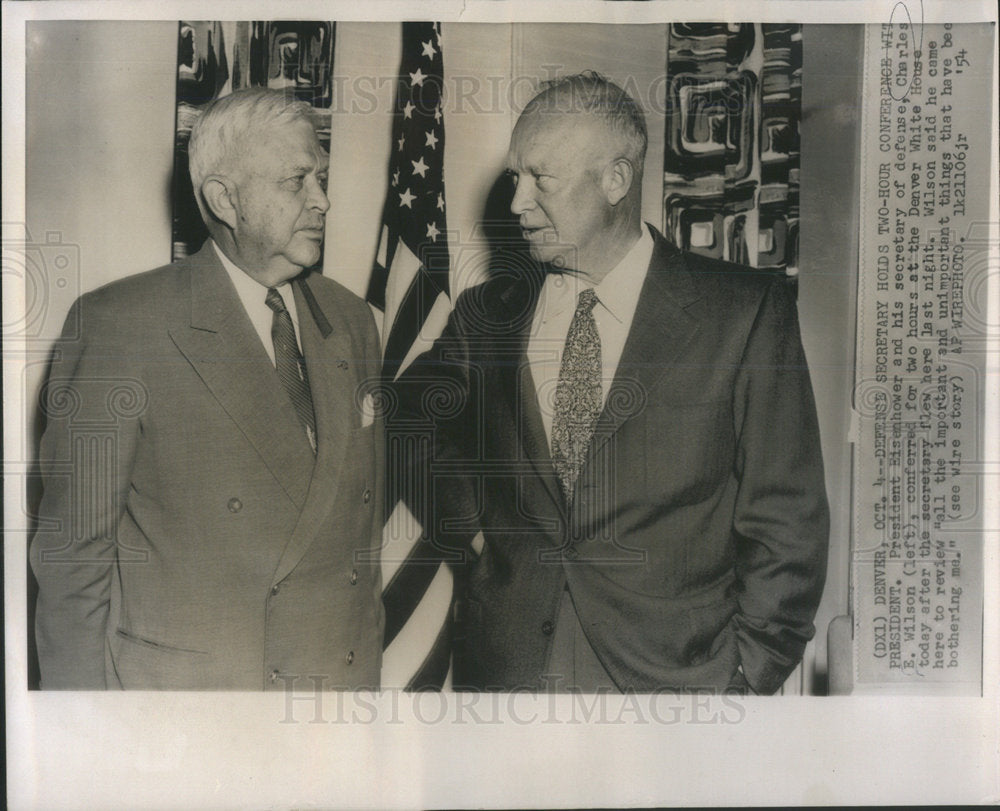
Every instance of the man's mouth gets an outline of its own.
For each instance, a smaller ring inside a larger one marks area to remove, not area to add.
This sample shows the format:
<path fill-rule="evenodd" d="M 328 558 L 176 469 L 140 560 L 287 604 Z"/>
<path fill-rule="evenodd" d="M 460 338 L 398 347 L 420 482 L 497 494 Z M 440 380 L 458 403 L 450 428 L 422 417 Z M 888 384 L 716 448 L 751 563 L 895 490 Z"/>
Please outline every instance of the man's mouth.
<path fill-rule="evenodd" d="M 548 228 L 547 226 L 533 227 L 528 227 L 522 226 L 521 229 L 522 235 L 526 240 L 531 241 L 539 238 Z"/>

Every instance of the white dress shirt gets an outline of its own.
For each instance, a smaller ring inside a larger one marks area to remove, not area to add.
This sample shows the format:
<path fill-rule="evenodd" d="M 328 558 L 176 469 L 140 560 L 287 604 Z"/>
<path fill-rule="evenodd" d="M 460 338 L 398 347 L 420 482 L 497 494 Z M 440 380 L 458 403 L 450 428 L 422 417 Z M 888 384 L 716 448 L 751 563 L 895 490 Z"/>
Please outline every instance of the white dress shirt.
<path fill-rule="evenodd" d="M 643 225 L 641 238 L 596 287 L 572 272 L 548 274 L 543 284 L 533 318 L 527 353 L 546 435 L 550 445 L 556 391 L 566 338 L 577 304 L 578 296 L 584 288 L 593 287 L 598 300 L 593 313 L 601 343 L 602 359 L 602 405 L 606 400 L 610 386 L 615 376 L 652 255 L 654 245 L 649 230 Z"/>
<path fill-rule="evenodd" d="M 239 297 L 274 367 L 276 365 L 275 355 L 271 331 L 274 313 L 266 303 L 267 288 L 233 263 L 213 240 L 213 246 L 223 265 L 227 271 Z M 301 353 L 301 344 L 296 306 L 291 284 L 287 281 L 275 288 L 281 296 L 290 315 L 298 344 Z"/>

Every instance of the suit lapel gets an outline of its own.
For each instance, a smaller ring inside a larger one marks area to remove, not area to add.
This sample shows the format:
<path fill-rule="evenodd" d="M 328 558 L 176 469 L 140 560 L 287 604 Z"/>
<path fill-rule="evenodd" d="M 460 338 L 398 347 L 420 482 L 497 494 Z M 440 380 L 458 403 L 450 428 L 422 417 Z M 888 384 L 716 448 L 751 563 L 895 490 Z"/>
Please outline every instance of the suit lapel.
<path fill-rule="evenodd" d="M 587 460 L 630 418 L 642 412 L 648 395 L 667 373 L 702 327 L 699 321 L 692 313 L 692 306 L 700 297 L 682 254 L 669 244 L 654 230 L 654 252 L 641 290 L 633 320 L 605 406 L 599 418 Z"/>
<path fill-rule="evenodd" d="M 351 366 L 357 362 L 348 331 L 344 328 L 334 329 L 327 317 L 330 307 L 325 310 L 306 279 L 295 283 L 294 288 L 302 351 L 305 358 L 313 400 L 317 431 L 317 451 L 315 467 L 303 509 L 294 531 L 279 561 L 273 581 L 278 582 L 292 570 L 319 535 L 319 530 L 337 501 L 337 490 L 342 471 L 348 462 L 345 458 L 350 431 L 360 422 L 359 407 L 353 402 L 358 380 Z"/>
<path fill-rule="evenodd" d="M 239 427 L 293 502 L 300 507 L 304 504 L 313 469 L 313 455 L 293 407 L 227 274 L 209 241 L 191 260 L 190 323 L 170 329 L 172 339 L 222 407 Z"/>
<path fill-rule="evenodd" d="M 500 298 L 512 323 L 522 322 L 514 349 L 514 363 L 500 364 L 511 369 L 510 385 L 506 386 L 509 395 L 512 399 L 511 406 L 516 417 L 516 431 L 520 438 L 524 455 L 531 463 L 537 476 L 541 480 L 554 504 L 564 513 L 566 507 L 565 500 L 552 463 L 549 445 L 542 420 L 534 381 L 527 353 L 535 309 L 544 277 L 539 281 L 532 277 L 528 282 L 511 286 Z"/>
<path fill-rule="evenodd" d="M 672 246 L 654 229 L 650 229 L 654 239 L 654 250 L 619 364 L 597 425 L 585 465 L 626 421 L 642 412 L 649 392 L 660 382 L 702 327 L 692 310 L 700 297 L 682 254 Z M 566 505 L 552 462 L 527 353 L 532 320 L 540 289 L 540 284 L 514 284 L 499 297 L 512 323 L 524 322 L 518 332 L 517 355 L 519 361 L 511 373 L 511 384 L 507 387 L 518 422 L 517 426 L 524 451 L 555 505 L 565 513 Z"/>

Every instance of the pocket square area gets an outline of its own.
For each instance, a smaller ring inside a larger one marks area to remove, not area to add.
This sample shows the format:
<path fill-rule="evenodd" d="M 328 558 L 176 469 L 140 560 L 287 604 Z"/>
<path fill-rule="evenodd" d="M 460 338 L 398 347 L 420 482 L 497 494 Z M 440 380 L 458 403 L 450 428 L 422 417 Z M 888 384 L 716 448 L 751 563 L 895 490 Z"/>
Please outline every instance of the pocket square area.
<path fill-rule="evenodd" d="M 366 394 L 363 399 L 361 406 L 361 410 L 362 420 L 361 427 L 368 427 L 373 425 L 375 417 L 375 401 L 371 394 Z"/>

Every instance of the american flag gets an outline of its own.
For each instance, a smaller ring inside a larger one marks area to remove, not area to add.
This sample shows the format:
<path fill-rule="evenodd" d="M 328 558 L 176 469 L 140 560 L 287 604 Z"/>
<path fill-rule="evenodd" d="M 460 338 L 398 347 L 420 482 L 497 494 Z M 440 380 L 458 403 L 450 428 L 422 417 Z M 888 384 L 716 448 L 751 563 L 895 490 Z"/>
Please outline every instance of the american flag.
<path fill-rule="evenodd" d="M 444 121 L 442 104 L 443 66 L 440 23 L 402 22 L 402 55 L 397 88 L 387 194 L 383 211 L 381 236 L 367 295 L 368 301 L 383 311 L 383 376 L 393 380 L 423 348 L 427 348 L 440 331 L 449 307 L 449 273 L 444 182 Z M 447 679 L 450 657 L 452 574 L 434 545 L 400 500 L 386 523 L 382 560 L 386 621 L 382 686 L 412 689 L 441 688 Z"/>

